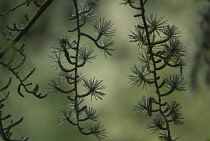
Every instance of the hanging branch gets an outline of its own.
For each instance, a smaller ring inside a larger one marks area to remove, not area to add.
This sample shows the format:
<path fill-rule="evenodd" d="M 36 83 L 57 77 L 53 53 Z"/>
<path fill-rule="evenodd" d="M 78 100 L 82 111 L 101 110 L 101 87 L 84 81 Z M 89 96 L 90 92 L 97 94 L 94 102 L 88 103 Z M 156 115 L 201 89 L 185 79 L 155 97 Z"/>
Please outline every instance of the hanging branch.
<path fill-rule="evenodd" d="M 38 9 L 34 15 L 31 19 L 26 15 L 25 14 L 25 18 L 27 22 L 26 24 L 20 27 L 15 23 L 11 26 L 7 25 L 8 30 L 10 31 L 8 36 L 3 30 L 2 32 L 5 37 L 6 41 L 4 41 L 4 44 L 0 44 L 0 63 L 3 67 L 7 69 L 18 79 L 20 83 L 18 87 L 18 92 L 20 96 L 24 97 L 24 96 L 21 91 L 21 87 L 22 88 L 28 93 L 32 94 L 37 97 L 39 98 L 43 98 L 47 95 L 43 95 L 37 93 L 40 86 L 36 84 L 34 88 L 31 91 L 28 87 L 32 85 L 32 83 L 25 83 L 26 80 L 31 76 L 35 69 L 31 70 L 31 71 L 25 78 L 21 78 L 19 75 L 17 70 L 23 65 L 26 59 L 26 55 L 24 53 L 24 49 L 23 49 L 25 45 L 22 45 L 20 49 L 17 49 L 15 46 L 26 33 L 34 24 L 36 22 L 46 9 L 53 1 L 54 0 L 46 0 L 43 4 L 39 4 L 36 0 L 26 0 L 26 1 L 0 14 L 0 18 L 3 17 L 7 17 L 5 16 L 13 11 L 17 10 L 21 7 L 26 6 L 28 6 L 33 2 Z M 13 63 L 15 59 L 15 56 L 19 56 L 18 55 L 22 57 L 22 59 L 18 65 L 14 66 Z M 9 61 L 7 63 L 6 60 L 4 56 L 9 52 L 12 52 L 12 56 L 11 56 Z M 18 33 L 15 36 L 14 33 Z"/>
<path fill-rule="evenodd" d="M 38 92 L 39 86 L 37 83 L 35 86 L 31 91 L 29 88 L 32 84 L 33 83 L 25 83 L 25 82 L 32 74 L 35 70 L 36 69 L 31 70 L 31 71 L 25 78 L 21 78 L 19 75 L 17 70 L 23 65 L 26 59 L 26 55 L 24 53 L 24 49 L 23 49 L 25 45 L 22 45 L 20 49 L 17 49 L 15 46 L 19 41 L 34 24 L 43 13 L 46 9 L 53 1 L 54 0 L 47 0 L 42 4 L 37 4 L 39 3 L 35 0 L 26 0 L 26 1 L 19 5 L 12 8 L 1 14 L 0 15 L 5 17 L 8 14 L 13 11 L 17 10 L 21 7 L 26 5 L 27 6 L 28 6 L 33 2 L 38 8 L 37 12 L 34 15 L 30 20 L 26 14 L 25 17 L 27 22 L 24 26 L 18 27 L 18 26 L 15 22 L 12 27 L 8 25 L 7 26 L 7 27 L 10 32 L 11 33 L 7 36 L 5 32 L 3 32 L 6 40 L 3 45 L 2 43 L 0 46 L 0 63 L 3 67 L 7 69 L 18 79 L 20 83 L 18 87 L 18 92 L 20 96 L 24 97 L 23 93 L 21 92 L 21 88 L 22 88 L 28 93 L 32 94 L 37 97 L 39 98 L 43 98 L 47 96 L 48 95 L 43 95 L 43 96 L 39 93 Z M 15 56 L 19 56 L 18 55 L 22 57 L 22 59 L 19 64 L 15 66 L 11 64 L 14 64 Z M 12 56 L 11 56 L 9 61 L 7 63 L 6 60 L 4 57 L 8 52 L 12 52 Z M 14 36 L 12 32 L 17 32 L 17 33 L 13 39 L 13 35 Z"/>
<path fill-rule="evenodd" d="M 155 133 L 159 134 L 158 139 L 162 141 L 174 141 L 178 139 L 172 139 L 170 123 L 174 123 L 175 125 L 179 125 L 183 124 L 182 118 L 183 120 L 182 114 L 180 111 L 181 107 L 179 103 L 175 101 L 168 102 L 164 102 L 163 98 L 170 95 L 175 91 L 184 91 L 186 82 L 182 76 L 182 70 L 185 65 L 185 61 L 181 58 L 185 56 L 184 45 L 180 42 L 179 37 L 180 32 L 176 26 L 167 24 L 163 17 L 159 17 L 159 15 L 153 13 L 146 16 L 145 5 L 148 0 L 124 0 L 123 4 L 128 5 L 134 9 L 138 10 L 140 13 L 133 16 L 137 18 L 141 18 L 142 21 L 143 22 L 135 26 L 135 31 L 131 31 L 132 35 L 129 35 L 131 42 L 137 42 L 146 52 L 140 54 L 139 59 L 140 65 L 135 65 L 131 68 L 133 74 L 129 76 L 133 85 L 139 86 L 143 83 L 143 89 L 153 85 L 156 89 L 155 93 L 156 97 L 155 96 L 147 98 L 143 95 L 143 99 L 139 101 L 134 110 L 138 112 L 146 112 L 148 116 L 152 116 L 152 121 L 148 123 L 146 128 Z M 180 68 L 180 74 L 169 74 L 164 77 L 160 77 L 159 71 L 163 71 L 166 66 L 173 68 Z M 165 93 L 164 85 L 168 89 Z"/>
<path fill-rule="evenodd" d="M 47 85 L 47 94 L 54 94 L 58 92 L 67 95 L 70 104 L 66 107 L 61 110 L 57 120 L 60 124 L 67 122 L 77 127 L 80 133 L 84 135 L 94 135 L 98 141 L 105 139 L 107 131 L 101 123 L 97 121 L 98 114 L 96 109 L 89 107 L 83 103 L 88 96 L 92 101 L 94 97 L 95 100 L 101 100 L 106 94 L 102 92 L 105 88 L 101 80 L 94 78 L 88 79 L 83 76 L 79 73 L 79 69 L 80 69 L 92 60 L 96 58 L 96 55 L 93 55 L 94 49 L 85 45 L 81 45 L 82 39 L 85 38 L 91 39 L 99 49 L 104 52 L 105 55 L 111 55 L 111 53 L 114 49 L 110 48 L 113 43 L 111 39 L 115 30 L 111 30 L 111 21 L 106 21 L 105 18 L 101 19 L 97 21 L 92 24 L 96 34 L 96 37 L 93 37 L 87 33 L 82 32 L 82 27 L 85 26 L 89 19 L 93 17 L 91 13 L 93 8 L 89 6 L 84 7 L 78 6 L 77 0 L 73 0 L 75 10 L 74 10 L 70 21 L 75 23 L 76 27 L 71 30 L 67 30 L 71 33 L 74 32 L 77 34 L 77 38 L 71 41 L 67 36 L 63 36 L 59 38 L 57 42 L 52 46 L 53 52 L 52 50 L 51 61 L 55 63 L 53 66 L 61 71 L 59 74 L 59 78 L 51 80 Z M 83 87 L 82 91 L 79 87 Z M 105 39 L 100 39 L 105 36 Z"/>
<path fill-rule="evenodd" d="M 38 94 L 39 85 L 37 83 L 35 86 L 32 90 L 30 90 L 30 86 L 32 86 L 32 83 L 26 83 L 26 80 L 34 73 L 35 69 L 35 68 L 28 73 L 25 77 L 26 78 L 21 78 L 17 70 L 22 66 L 23 66 L 24 63 L 26 59 L 26 57 L 24 53 L 24 45 L 21 45 L 23 46 L 19 49 L 15 48 L 13 54 L 10 58 L 10 60 L 9 58 L 7 63 L 6 60 L 5 60 L 1 62 L 0 61 L 0 65 L 1 65 L 14 75 L 15 77 L 19 82 L 18 90 L 18 94 L 23 97 L 24 97 L 24 96 L 21 89 L 22 88 L 28 93 L 32 94 L 38 98 L 43 98 L 47 96 L 47 94 L 43 95 L 41 95 L 41 93 Z M 20 62 L 14 66 L 13 64 L 16 54 L 19 54 L 22 58 Z"/>
<path fill-rule="evenodd" d="M 5 39 L 1 38 L 0 47 L 0 65 L 11 73 L 14 77 L 15 80 L 16 78 L 19 82 L 17 89 L 18 94 L 22 97 L 24 97 L 23 93 L 23 89 L 26 92 L 31 94 L 40 99 L 45 97 L 48 95 L 41 95 L 41 93 L 38 93 L 39 86 L 37 83 L 33 88 L 32 83 L 28 82 L 27 82 L 30 76 L 34 73 L 35 69 L 35 68 L 30 71 L 25 77 L 21 77 L 19 73 L 19 69 L 23 66 L 26 60 L 26 56 L 24 52 L 24 44 L 19 48 L 17 44 L 27 32 L 34 24 L 39 18 L 50 4 L 51 4 L 53 0 L 46 0 L 43 4 L 39 4 L 36 0 L 25 0 L 25 1 L 18 5 L 2 13 L 0 13 L 0 18 L 4 17 L 5 19 L 7 15 L 8 15 L 22 7 L 31 5 L 32 2 L 37 7 L 37 11 L 31 19 L 25 14 L 26 25 L 22 24 L 21 26 L 18 25 L 14 22 L 12 26 L 10 25 L 6 25 L 7 29 L 8 29 L 9 33 L 8 33 L 3 30 L 2 29 L 2 33 L 5 38 Z M 11 120 L 10 121 L 11 115 L 9 114 L 5 116 L 3 111 L 2 110 L 4 106 L 3 102 L 6 101 L 9 95 L 9 91 L 6 96 L 2 98 L 2 91 L 8 89 L 12 82 L 12 78 L 11 76 L 8 82 L 8 83 L 0 88 L 1 99 L 0 100 L 0 132 L 1 138 L 5 141 L 27 141 L 29 137 L 25 138 L 23 137 L 20 139 L 11 139 L 12 137 L 12 131 L 11 131 L 14 127 L 19 125 L 23 120 L 23 118 L 21 118 L 15 121 Z M 17 60 L 20 58 L 22 60 Z M 3 74 L 1 73 L 1 75 L 5 75 Z"/>
<path fill-rule="evenodd" d="M 1 95 L 0 100 L 0 134 L 1 138 L 5 141 L 27 141 L 28 139 L 28 137 L 24 138 L 26 137 L 21 137 L 21 139 L 11 139 L 12 137 L 12 132 L 11 130 L 16 126 L 20 124 L 23 120 L 23 118 L 21 118 L 15 121 L 11 120 L 10 121 L 8 125 L 8 121 L 11 117 L 11 115 L 10 114 L 4 115 L 2 114 L 4 113 L 2 109 L 3 109 L 4 105 L 3 102 L 6 101 L 9 96 L 9 91 L 3 98 L 2 95 L 3 91 L 5 91 L 10 86 L 12 79 L 13 78 L 10 78 L 7 84 L 1 88 L 0 89 L 0 97 Z"/>

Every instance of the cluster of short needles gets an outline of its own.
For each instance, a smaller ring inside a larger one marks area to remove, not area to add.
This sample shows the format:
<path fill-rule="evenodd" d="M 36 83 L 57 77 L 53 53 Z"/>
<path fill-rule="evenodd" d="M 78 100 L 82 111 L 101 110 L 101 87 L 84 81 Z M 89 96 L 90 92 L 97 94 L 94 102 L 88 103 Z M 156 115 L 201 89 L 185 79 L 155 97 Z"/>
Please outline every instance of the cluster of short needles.
<path fill-rule="evenodd" d="M 87 6 L 83 7 L 78 5 L 78 0 L 73 0 L 74 7 L 75 9 L 72 14 L 70 21 L 75 24 L 75 29 L 68 30 L 71 34 L 76 33 L 77 37 L 74 41 L 67 36 L 63 36 L 59 37 L 56 43 L 52 45 L 53 53 L 52 51 L 51 60 L 55 63 L 54 67 L 60 70 L 59 78 L 51 80 L 47 85 L 47 93 L 51 94 L 58 93 L 56 92 L 66 94 L 69 102 L 69 105 L 61 110 L 57 119 L 60 124 L 67 122 L 77 127 L 80 133 L 84 135 L 93 135 L 99 140 L 103 140 L 106 136 L 106 131 L 104 127 L 101 123 L 97 121 L 98 114 L 96 109 L 89 107 L 85 103 L 85 99 L 88 98 L 97 100 L 101 100 L 105 94 L 102 89 L 106 89 L 102 82 L 102 80 L 99 80 L 94 77 L 88 79 L 83 76 L 79 71 L 80 69 L 97 56 L 92 53 L 94 52 L 93 48 L 88 46 L 81 43 L 83 38 L 89 39 L 106 55 L 111 55 L 113 42 L 111 39 L 115 30 L 111 30 L 111 21 L 106 21 L 104 18 L 97 21 L 92 24 L 93 28 L 95 31 L 96 36 L 95 38 L 90 35 L 86 33 L 82 32 L 83 27 L 85 26 L 89 19 L 93 17 L 91 13 L 92 11 L 92 6 Z"/>
<path fill-rule="evenodd" d="M 182 59 L 185 55 L 184 47 L 182 43 L 179 39 L 180 32 L 176 26 L 167 24 L 163 17 L 159 17 L 159 15 L 152 13 L 146 16 L 145 6 L 148 1 L 146 0 L 125 0 L 121 3 L 127 5 L 140 12 L 133 17 L 140 18 L 142 22 L 135 26 L 135 31 L 131 31 L 131 33 L 129 36 L 132 42 L 137 42 L 140 47 L 144 50 L 144 53 L 140 53 L 139 58 L 139 65 L 134 65 L 131 69 L 132 73 L 133 74 L 129 75 L 131 81 L 134 86 L 138 86 L 143 85 L 143 88 L 147 88 L 147 86 L 154 86 L 156 90 L 155 91 L 154 96 L 148 98 L 144 96 L 137 104 L 134 109 L 138 112 L 146 112 L 146 115 L 152 118 L 150 122 L 147 124 L 146 128 L 158 135 L 158 139 L 162 141 L 174 141 L 178 139 L 172 138 L 171 129 L 171 124 L 179 125 L 183 124 L 183 115 L 180 111 L 181 107 L 180 103 L 173 100 L 169 102 L 163 99 L 170 95 L 175 91 L 184 91 L 186 82 L 182 76 L 182 69 L 186 62 Z M 179 68 L 178 73 L 171 74 L 167 74 L 162 77 L 161 72 L 165 70 L 167 66 L 170 70 L 173 68 Z"/>

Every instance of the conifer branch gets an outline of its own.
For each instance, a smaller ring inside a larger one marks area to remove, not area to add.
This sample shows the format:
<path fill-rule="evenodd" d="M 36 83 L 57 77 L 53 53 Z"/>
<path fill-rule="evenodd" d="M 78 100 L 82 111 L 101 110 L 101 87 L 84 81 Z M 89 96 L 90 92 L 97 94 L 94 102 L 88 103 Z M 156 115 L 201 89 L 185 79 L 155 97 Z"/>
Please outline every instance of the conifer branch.
<path fill-rule="evenodd" d="M 68 30 L 71 34 L 73 32 L 77 34 L 77 38 L 71 42 L 71 39 L 66 36 L 59 37 L 56 43 L 52 47 L 54 50 L 50 57 L 55 64 L 54 66 L 61 71 L 58 79 L 52 80 L 47 84 L 47 94 L 54 94 L 58 92 L 66 94 L 70 104 L 65 108 L 61 110 L 57 120 L 60 124 L 67 122 L 72 125 L 77 127 L 79 132 L 84 135 L 94 135 L 98 141 L 105 139 L 106 135 L 106 130 L 103 125 L 99 122 L 97 120 L 98 115 L 96 110 L 87 106 L 84 102 L 87 97 L 90 97 L 93 101 L 93 97 L 97 100 L 101 100 L 106 95 L 103 91 L 105 87 L 102 80 L 99 80 L 95 78 L 88 79 L 83 76 L 78 71 L 89 62 L 97 57 L 93 53 L 94 51 L 92 47 L 87 47 L 87 45 L 81 45 L 83 38 L 87 38 L 91 40 L 100 49 L 106 54 L 111 55 L 110 51 L 113 51 L 113 49 L 109 47 L 114 43 L 110 39 L 115 31 L 111 29 L 111 21 L 106 21 L 105 18 L 99 20 L 93 23 L 93 28 L 96 34 L 96 37 L 92 37 L 92 36 L 82 31 L 81 27 L 86 25 L 86 23 L 91 17 L 92 7 L 89 6 L 85 7 L 79 6 L 77 0 L 73 0 L 75 10 L 73 11 L 72 18 L 70 18 L 70 21 L 75 23 L 76 26 L 72 29 Z M 70 91 L 64 90 L 64 85 L 68 85 L 71 89 Z M 81 91 L 79 85 L 84 87 L 84 92 L 79 92 Z M 105 39 L 101 40 L 103 36 Z M 68 65 L 71 68 L 67 68 Z"/>
<path fill-rule="evenodd" d="M 143 88 L 146 88 L 146 84 L 155 86 L 156 92 L 155 90 L 156 97 L 155 96 L 148 98 L 143 97 L 134 108 L 138 112 L 145 112 L 150 116 L 154 115 L 151 113 L 156 113 L 155 116 L 150 123 L 147 124 L 147 128 L 154 133 L 159 133 L 159 140 L 171 141 L 177 139 L 172 139 L 170 123 L 177 125 L 183 124 L 182 118 L 183 119 L 182 115 L 180 111 L 181 107 L 179 105 L 176 101 L 172 101 L 170 105 L 168 102 L 163 102 L 163 97 L 167 96 L 173 93 L 175 90 L 182 91 L 186 90 L 185 86 L 187 82 L 182 78 L 182 74 L 172 74 L 167 75 L 161 79 L 161 75 L 160 77 L 158 72 L 164 70 L 165 67 L 169 66 L 174 68 L 181 67 L 185 65 L 181 58 L 185 55 L 184 47 L 178 38 L 180 33 L 177 27 L 173 25 L 171 26 L 167 24 L 163 17 L 159 17 L 159 15 L 153 13 L 148 16 L 146 14 L 145 5 L 147 2 L 147 0 L 132 1 L 130 0 L 124 0 L 123 4 L 128 5 L 134 9 L 138 10 L 140 14 L 135 15 L 133 16 L 137 18 L 141 18 L 142 22 L 138 25 L 135 26 L 135 31 L 131 31 L 131 35 L 129 35 L 131 42 L 137 42 L 139 46 L 145 49 L 145 54 L 141 53 L 139 59 L 140 65 L 135 65 L 131 69 L 133 74 L 129 76 L 131 80 L 133 85 L 139 86 L 143 83 Z M 170 89 L 166 92 L 162 92 L 164 86 Z M 137 7 L 136 5 L 140 5 L 138 9 Z M 155 104 L 156 106 L 152 106 Z"/>
<path fill-rule="evenodd" d="M 40 17 L 46 9 L 52 2 L 54 0 L 46 0 L 43 4 L 39 4 L 36 0 L 24 0 L 23 2 L 2 13 L 0 13 L 0 18 L 2 18 L 6 19 L 9 14 L 12 14 L 12 12 L 15 12 L 22 7 L 27 7 L 32 5 L 30 4 L 34 4 L 37 8 L 37 10 L 33 16 L 33 17 L 29 18 L 27 14 L 24 16 L 26 24 L 23 23 L 20 27 L 15 21 L 12 26 L 10 25 L 4 25 L 6 26 L 9 33 L 6 33 L 3 29 L 2 32 L 5 39 L 1 38 L 0 47 L 0 65 L 1 65 L 3 69 L 7 70 L 9 73 L 15 77 L 10 77 L 8 82 L 7 82 L 5 86 L 0 86 L 0 93 L 2 96 L 2 91 L 9 89 L 9 86 L 13 83 L 12 79 L 16 79 L 20 82 L 19 83 L 16 90 L 21 97 L 25 97 L 24 91 L 25 92 L 31 94 L 40 99 L 41 99 L 47 96 L 47 94 L 43 95 L 37 91 L 39 91 L 39 85 L 32 86 L 32 83 L 28 81 L 31 76 L 34 72 L 35 68 L 30 71 L 25 76 L 21 76 L 19 72 L 20 72 L 20 68 L 23 67 L 27 58 L 26 54 L 24 53 L 24 49 L 25 45 L 24 44 L 20 47 L 18 47 L 17 43 L 22 39 Z M 20 124 L 23 120 L 23 118 L 21 118 L 15 121 L 11 120 L 10 121 L 11 116 L 10 114 L 6 115 L 3 115 L 5 112 L 2 110 L 4 106 L 3 102 L 7 100 L 9 95 L 9 91 L 8 93 L 3 99 L 1 96 L 0 103 L 0 134 L 3 140 L 6 141 L 27 141 L 29 137 L 23 137 L 19 139 L 12 139 L 12 129 Z M 19 61 L 14 61 L 17 59 Z M 1 75 L 5 75 L 3 74 L 1 73 Z"/>

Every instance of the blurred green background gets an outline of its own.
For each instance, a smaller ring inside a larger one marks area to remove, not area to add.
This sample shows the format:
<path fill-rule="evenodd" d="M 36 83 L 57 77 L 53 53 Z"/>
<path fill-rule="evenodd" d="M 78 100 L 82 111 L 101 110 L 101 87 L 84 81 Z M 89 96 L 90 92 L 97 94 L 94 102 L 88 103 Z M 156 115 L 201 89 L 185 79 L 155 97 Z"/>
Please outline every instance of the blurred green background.
<path fill-rule="evenodd" d="M 103 80 L 107 88 L 105 89 L 106 95 L 102 101 L 88 101 L 87 103 L 94 106 L 99 112 L 99 119 L 105 126 L 108 132 L 106 141 L 157 141 L 157 137 L 145 128 L 145 124 L 150 120 L 142 114 L 137 114 L 133 111 L 133 107 L 142 96 L 154 95 L 155 90 L 151 87 L 144 91 L 141 87 L 132 87 L 128 76 L 131 72 L 130 69 L 134 64 L 138 63 L 137 57 L 141 49 L 138 49 L 137 45 L 129 42 L 128 34 L 134 29 L 134 25 L 138 23 L 138 19 L 132 16 L 137 13 L 128 6 L 120 5 L 121 0 L 100 0 L 95 6 L 95 16 L 94 20 L 104 16 L 107 20 L 112 20 L 113 26 L 116 30 L 115 36 L 112 38 L 115 42 L 114 47 L 116 49 L 111 57 L 105 58 L 103 53 L 95 49 L 95 53 L 98 57 L 82 69 L 87 78 L 95 77 L 100 80 Z M 12 114 L 14 119 L 24 116 L 24 121 L 14 129 L 14 136 L 29 136 L 29 141 L 92 141 L 96 140 L 94 136 L 84 136 L 79 133 L 76 127 L 66 124 L 59 126 L 55 121 L 58 111 L 68 104 L 66 96 L 58 93 L 50 97 L 40 100 L 26 93 L 24 98 L 20 97 L 16 91 L 17 86 L 14 81 L 10 89 L 11 95 L 5 103 L 4 112 Z M 40 92 L 45 93 L 46 83 L 53 78 L 57 78 L 57 71 L 50 67 L 51 65 L 49 56 L 52 50 L 50 47 L 56 40 L 58 36 L 66 35 L 73 39 L 75 35 L 68 34 L 67 30 L 73 27 L 72 23 L 68 20 L 72 11 L 72 5 L 71 1 L 63 0 L 56 0 L 50 6 L 33 27 L 20 42 L 26 44 L 26 52 L 28 59 L 22 73 L 27 73 L 31 68 L 36 67 L 36 71 L 30 80 L 40 85 Z M 198 13 L 206 3 L 199 3 L 192 0 L 151 0 L 147 5 L 146 12 L 153 12 L 165 17 L 169 23 L 177 26 L 182 33 L 181 39 L 186 47 L 186 56 L 187 66 L 184 70 L 185 77 L 189 80 L 193 56 L 196 50 L 197 33 L 199 29 L 198 21 L 200 17 Z M 202 85 L 204 83 L 200 78 L 201 87 L 198 92 L 192 92 L 189 90 L 185 92 L 177 92 L 167 98 L 174 99 L 181 103 L 184 116 L 184 125 L 176 127 L 172 126 L 172 136 L 179 137 L 179 141 L 207 141 L 210 137 L 210 114 L 209 110 L 210 104 L 210 99 L 209 88 Z M 30 17 L 36 11 L 32 8 L 23 8 L 11 14 L 11 18 L 0 18 L 0 28 L 4 29 L 4 23 L 8 23 L 12 24 L 14 21 L 21 23 L 24 13 L 28 13 Z M 10 0 L 10 2 L 4 0 L 0 0 L 0 12 L 13 5 L 18 2 L 15 0 Z M 90 25 L 82 30 L 90 33 L 94 33 Z M 92 43 L 87 40 L 83 40 L 83 42 L 94 47 Z M 4 72 L 2 66 L 0 72 Z M 83 0 L 82 3 L 87 3 L 87 1 Z M 162 72 L 163 74 L 168 72 Z"/>

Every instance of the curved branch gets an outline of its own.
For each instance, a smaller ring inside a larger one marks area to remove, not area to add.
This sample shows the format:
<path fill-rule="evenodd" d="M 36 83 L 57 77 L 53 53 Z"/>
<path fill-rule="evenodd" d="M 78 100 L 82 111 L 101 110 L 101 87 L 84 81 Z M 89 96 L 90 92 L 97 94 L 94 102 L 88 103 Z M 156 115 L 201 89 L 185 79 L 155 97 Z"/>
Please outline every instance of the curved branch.
<path fill-rule="evenodd" d="M 83 26 L 85 25 L 86 21 L 86 20 L 81 24 L 80 23 L 79 27 L 77 27 L 71 30 L 68 30 L 68 32 L 73 32 L 77 30 Z"/>
<path fill-rule="evenodd" d="M 8 82 L 4 87 L 0 89 L 0 92 L 3 91 L 8 88 L 11 83 L 12 78 L 10 77 L 9 81 Z"/>
<path fill-rule="evenodd" d="M 80 12 L 79 14 L 78 12 L 78 16 L 79 16 L 83 14 L 88 13 L 92 10 L 92 6 L 90 6 L 88 10 Z M 77 16 L 76 14 L 75 16 L 69 19 L 70 20 L 74 20 L 78 17 Z"/>
<path fill-rule="evenodd" d="M 137 10 L 142 10 L 142 8 L 140 7 L 136 7 L 136 6 L 132 4 L 131 0 L 128 0 L 128 2 L 129 6 Z"/>

